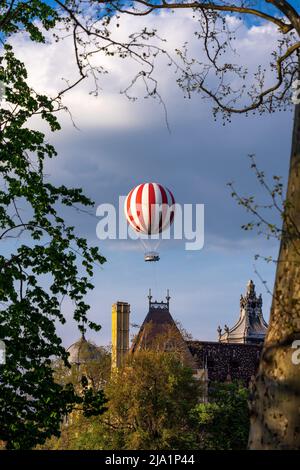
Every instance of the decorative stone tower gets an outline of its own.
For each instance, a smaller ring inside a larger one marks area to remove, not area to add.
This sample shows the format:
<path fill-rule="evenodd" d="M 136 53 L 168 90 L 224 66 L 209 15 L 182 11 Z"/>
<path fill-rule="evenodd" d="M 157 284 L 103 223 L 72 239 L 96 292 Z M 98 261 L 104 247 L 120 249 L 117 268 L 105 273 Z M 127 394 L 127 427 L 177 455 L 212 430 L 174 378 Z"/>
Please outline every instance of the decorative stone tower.
<path fill-rule="evenodd" d="M 257 296 L 255 290 L 255 286 L 252 280 L 248 280 L 246 294 L 240 296 L 240 316 L 238 322 L 231 328 L 225 325 L 223 334 L 219 325 L 218 330 L 219 341 L 223 343 L 233 343 L 256 344 L 262 344 L 266 334 L 268 326 L 263 317 L 262 308 L 262 295 Z"/>
<path fill-rule="evenodd" d="M 112 367 L 113 369 L 122 367 L 124 365 L 124 361 L 125 357 L 129 350 L 129 327 L 130 305 L 126 302 L 118 302 L 112 305 Z"/>

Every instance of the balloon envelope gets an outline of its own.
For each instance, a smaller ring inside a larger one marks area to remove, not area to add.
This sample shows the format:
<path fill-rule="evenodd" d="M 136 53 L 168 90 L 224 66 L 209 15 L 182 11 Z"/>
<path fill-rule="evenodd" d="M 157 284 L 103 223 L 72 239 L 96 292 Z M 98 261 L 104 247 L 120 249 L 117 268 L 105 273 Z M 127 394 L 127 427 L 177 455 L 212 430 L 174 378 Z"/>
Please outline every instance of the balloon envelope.
<path fill-rule="evenodd" d="M 174 219 L 175 203 L 174 197 L 170 190 L 157 183 L 143 183 L 132 189 L 125 200 L 124 208 L 126 217 L 128 222 L 135 231 L 150 235 L 160 233 L 172 224 Z"/>

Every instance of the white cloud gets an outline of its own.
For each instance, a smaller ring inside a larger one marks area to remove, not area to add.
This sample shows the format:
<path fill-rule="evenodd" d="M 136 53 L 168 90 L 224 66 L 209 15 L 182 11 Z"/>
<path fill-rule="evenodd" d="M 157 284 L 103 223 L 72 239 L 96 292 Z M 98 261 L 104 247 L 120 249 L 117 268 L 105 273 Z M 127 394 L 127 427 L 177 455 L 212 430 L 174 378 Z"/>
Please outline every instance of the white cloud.
<path fill-rule="evenodd" d="M 141 82 L 134 90 L 140 96 L 141 101 L 134 105 L 128 101 L 124 95 L 120 95 L 120 91 L 127 87 L 137 71 L 141 70 L 140 64 L 133 60 L 101 55 L 94 55 L 92 61 L 94 65 L 100 65 L 109 72 L 100 77 L 100 86 L 102 90 L 98 99 L 88 93 L 95 88 L 92 79 L 86 80 L 65 96 L 64 101 L 70 108 L 76 123 L 81 129 L 122 128 L 142 128 L 157 121 L 157 105 L 149 100 L 143 100 L 145 93 Z M 18 54 L 28 67 L 30 83 L 36 90 L 49 93 L 53 95 L 65 85 L 64 79 L 71 81 L 79 74 L 76 68 L 72 38 L 68 37 L 56 44 L 50 37 L 47 44 L 34 44 L 22 34 L 11 40 Z M 157 29 L 159 36 L 168 42 L 152 40 L 148 41 L 164 48 L 176 59 L 175 48 L 181 48 L 185 42 L 189 42 L 189 55 L 200 61 L 206 60 L 203 45 L 194 35 L 197 25 L 190 12 L 183 11 L 172 15 L 166 12 L 155 15 L 133 18 L 125 14 L 120 20 L 120 28 L 115 28 L 114 19 L 111 26 L 115 40 L 126 40 L 133 32 L 141 30 L 146 27 L 150 30 Z M 272 52 L 278 36 L 277 29 L 274 25 L 264 24 L 247 28 L 243 22 L 235 17 L 226 16 L 230 27 L 238 27 L 234 45 L 237 49 L 238 56 L 231 54 L 229 49 L 226 55 L 226 61 L 232 60 L 249 66 L 250 70 L 259 64 L 268 65 L 268 56 Z M 172 112 L 180 111 L 182 104 L 182 96 L 175 83 L 174 68 L 166 66 L 167 60 L 164 56 L 157 61 L 157 69 L 154 75 L 159 81 L 159 88 L 164 99 Z M 205 117 L 207 106 L 202 103 L 197 113 Z"/>

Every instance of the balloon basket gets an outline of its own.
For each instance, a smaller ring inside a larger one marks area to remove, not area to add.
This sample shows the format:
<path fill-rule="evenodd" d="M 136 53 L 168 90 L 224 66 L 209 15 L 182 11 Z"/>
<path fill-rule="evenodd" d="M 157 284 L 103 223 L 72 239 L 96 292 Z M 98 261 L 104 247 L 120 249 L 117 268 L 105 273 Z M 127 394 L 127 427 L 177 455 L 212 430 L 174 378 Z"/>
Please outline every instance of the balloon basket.
<path fill-rule="evenodd" d="M 153 252 L 149 252 L 145 253 L 144 258 L 145 262 L 156 262 L 160 260 L 159 253 L 157 252 L 151 251 Z"/>

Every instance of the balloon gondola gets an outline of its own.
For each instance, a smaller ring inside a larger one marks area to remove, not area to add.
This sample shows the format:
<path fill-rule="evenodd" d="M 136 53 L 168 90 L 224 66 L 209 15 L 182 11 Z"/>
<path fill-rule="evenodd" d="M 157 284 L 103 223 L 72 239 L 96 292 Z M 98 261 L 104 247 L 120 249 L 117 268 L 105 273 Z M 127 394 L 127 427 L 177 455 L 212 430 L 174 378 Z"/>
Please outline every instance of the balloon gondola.
<path fill-rule="evenodd" d="M 145 252 L 144 257 L 145 262 L 156 262 L 160 260 L 160 257 L 158 252 L 152 251 L 150 252 Z"/>

